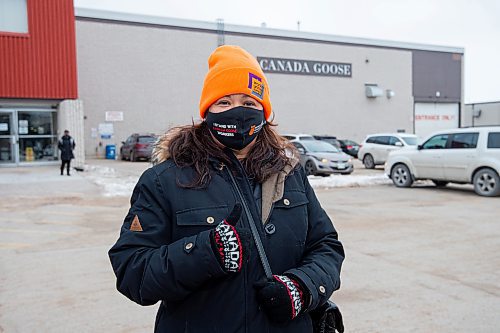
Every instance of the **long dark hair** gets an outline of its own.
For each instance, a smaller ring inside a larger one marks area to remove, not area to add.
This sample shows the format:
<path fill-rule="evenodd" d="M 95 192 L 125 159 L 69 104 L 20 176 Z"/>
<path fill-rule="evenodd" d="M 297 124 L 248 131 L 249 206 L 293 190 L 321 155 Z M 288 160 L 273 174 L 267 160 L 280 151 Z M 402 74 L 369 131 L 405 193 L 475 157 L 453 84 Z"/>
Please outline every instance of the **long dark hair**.
<path fill-rule="evenodd" d="M 210 175 L 209 158 L 213 158 L 227 165 L 232 165 L 231 159 L 227 155 L 217 144 L 212 137 L 205 121 L 201 123 L 178 127 L 171 129 L 167 147 L 168 151 L 168 156 L 172 158 L 175 164 L 180 167 L 192 167 L 195 172 L 195 177 L 191 183 L 178 185 L 185 188 L 202 188 L 207 186 L 210 181 Z M 279 135 L 272 127 L 276 126 L 272 122 L 268 122 L 257 136 L 256 141 L 244 160 L 240 161 L 248 176 L 258 183 L 262 183 L 272 175 L 279 172 L 284 169 L 287 165 L 291 165 L 290 158 L 290 154 L 297 156 L 295 147 L 284 138 Z"/>

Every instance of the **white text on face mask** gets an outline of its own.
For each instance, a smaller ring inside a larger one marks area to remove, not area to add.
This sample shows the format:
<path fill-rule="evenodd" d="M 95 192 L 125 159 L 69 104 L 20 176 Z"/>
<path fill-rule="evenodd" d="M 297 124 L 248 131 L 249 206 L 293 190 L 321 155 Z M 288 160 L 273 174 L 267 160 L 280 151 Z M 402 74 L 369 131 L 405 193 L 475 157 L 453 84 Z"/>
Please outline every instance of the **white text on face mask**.
<path fill-rule="evenodd" d="M 216 130 L 218 134 L 226 136 L 233 136 L 237 131 L 236 125 L 230 125 L 215 123 L 214 121 L 213 126 L 213 130 Z"/>

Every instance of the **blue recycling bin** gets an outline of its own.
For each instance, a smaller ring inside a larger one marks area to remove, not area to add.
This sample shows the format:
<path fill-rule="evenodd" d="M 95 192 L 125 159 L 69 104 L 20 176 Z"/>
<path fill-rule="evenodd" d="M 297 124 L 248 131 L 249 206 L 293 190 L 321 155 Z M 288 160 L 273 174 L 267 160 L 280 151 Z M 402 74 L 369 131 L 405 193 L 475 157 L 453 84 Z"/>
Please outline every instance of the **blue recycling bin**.
<path fill-rule="evenodd" d="M 106 156 L 105 154 L 106 159 L 115 159 L 116 153 L 116 145 L 106 145 Z"/>

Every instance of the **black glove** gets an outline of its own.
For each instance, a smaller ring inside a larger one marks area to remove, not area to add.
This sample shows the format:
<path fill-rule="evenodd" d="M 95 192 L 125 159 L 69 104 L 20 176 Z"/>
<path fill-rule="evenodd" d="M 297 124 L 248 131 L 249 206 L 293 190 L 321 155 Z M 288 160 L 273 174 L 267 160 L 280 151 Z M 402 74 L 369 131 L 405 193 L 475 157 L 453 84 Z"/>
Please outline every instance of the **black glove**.
<path fill-rule="evenodd" d="M 245 228 L 236 227 L 236 224 L 240 218 L 242 210 L 242 206 L 237 202 L 228 217 L 218 224 L 216 228 L 211 231 L 211 240 L 212 248 L 216 254 L 223 269 L 227 272 L 240 272 L 249 255 L 250 243 L 251 235 L 249 230 Z"/>
<path fill-rule="evenodd" d="M 264 311 L 272 321 L 279 323 L 284 323 L 293 319 L 299 315 L 305 306 L 304 304 L 305 296 L 302 289 L 297 281 L 287 276 L 281 275 L 273 275 L 273 280 L 265 282 L 264 284 L 256 284 L 256 287 L 259 289 L 257 293 L 257 299 Z"/>

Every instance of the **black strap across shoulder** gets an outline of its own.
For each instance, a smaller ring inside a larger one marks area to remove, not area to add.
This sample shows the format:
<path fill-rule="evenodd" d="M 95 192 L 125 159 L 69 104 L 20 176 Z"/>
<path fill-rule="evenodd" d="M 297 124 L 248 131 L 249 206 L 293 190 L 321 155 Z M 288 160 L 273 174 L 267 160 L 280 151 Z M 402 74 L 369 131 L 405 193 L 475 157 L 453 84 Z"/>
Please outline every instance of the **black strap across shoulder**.
<path fill-rule="evenodd" d="M 238 195 L 241 201 L 243 208 L 248 219 L 253 238 L 257 248 L 258 253 L 264 269 L 265 274 L 267 279 L 272 280 L 273 276 L 272 271 L 265 252 L 263 245 L 254 220 L 246 202 L 236 181 L 230 169 L 226 168 L 233 184 Z"/>

